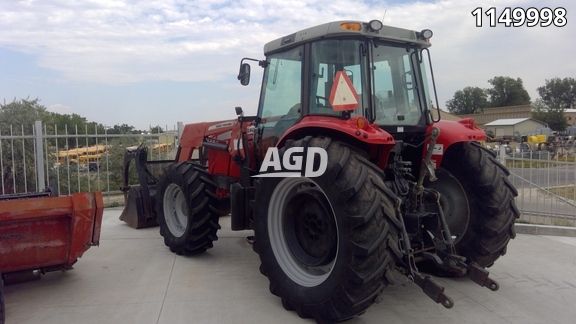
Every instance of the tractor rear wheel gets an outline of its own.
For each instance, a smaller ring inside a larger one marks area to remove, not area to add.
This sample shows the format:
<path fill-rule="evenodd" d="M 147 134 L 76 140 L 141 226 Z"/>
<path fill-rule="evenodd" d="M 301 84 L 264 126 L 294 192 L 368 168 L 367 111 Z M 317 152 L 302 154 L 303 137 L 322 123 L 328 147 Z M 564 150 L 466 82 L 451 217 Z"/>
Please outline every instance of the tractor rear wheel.
<path fill-rule="evenodd" d="M 217 208 L 218 200 L 215 194 L 216 184 L 211 180 L 209 175 L 203 167 L 187 162 L 182 162 L 171 166 L 160 180 L 158 186 L 158 196 L 156 208 L 160 233 L 163 237 L 165 245 L 173 252 L 184 255 L 192 255 L 202 253 L 213 246 L 213 241 L 217 240 L 217 231 L 220 227 L 218 223 L 219 214 Z"/>
<path fill-rule="evenodd" d="M 514 226 L 515 220 L 520 214 L 515 204 L 514 198 L 518 193 L 508 178 L 509 172 L 506 167 L 497 161 L 493 153 L 474 142 L 460 144 L 449 149 L 443 159 L 442 166 L 458 179 L 466 193 L 470 211 L 468 225 L 462 236 L 457 238 L 456 247 L 459 254 L 484 267 L 491 267 L 500 256 L 505 254 L 509 240 L 515 237 Z"/>
<path fill-rule="evenodd" d="M 256 185 L 256 205 L 255 232 L 256 238 L 254 249 L 259 255 L 261 262 L 260 271 L 270 280 L 270 291 L 281 298 L 283 306 L 289 310 L 295 310 L 301 317 L 312 318 L 322 322 L 334 322 L 348 319 L 362 313 L 373 303 L 388 283 L 400 253 L 398 247 L 398 213 L 399 201 L 383 182 L 381 171 L 358 153 L 343 143 L 324 137 L 308 137 L 295 141 L 288 141 L 280 151 L 280 157 L 290 147 L 322 147 L 328 152 L 328 164 L 326 172 L 318 177 L 261 178 Z"/>

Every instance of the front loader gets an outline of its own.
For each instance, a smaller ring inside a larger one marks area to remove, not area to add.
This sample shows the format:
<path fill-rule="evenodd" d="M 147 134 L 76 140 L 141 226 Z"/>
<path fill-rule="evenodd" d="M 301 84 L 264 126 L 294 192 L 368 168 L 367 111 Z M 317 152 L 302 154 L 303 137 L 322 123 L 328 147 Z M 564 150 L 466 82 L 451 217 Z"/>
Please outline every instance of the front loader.
<path fill-rule="evenodd" d="M 325 322 L 346 320 L 362 313 L 373 303 L 389 284 L 405 278 L 414 282 L 434 301 L 450 309 L 455 303 L 428 273 L 449 277 L 467 276 L 481 286 L 497 291 L 499 285 L 490 278 L 487 270 L 506 250 L 509 240 L 514 237 L 513 224 L 519 214 L 514 201 L 517 192 L 508 179 L 508 170 L 497 161 L 492 153 L 479 145 L 487 136 L 470 118 L 455 122 L 441 120 L 436 95 L 429 49 L 431 30 L 414 31 L 386 26 L 374 19 L 370 22 L 340 21 L 309 28 L 270 42 L 264 46 L 265 60 L 242 59 L 238 78 L 243 86 L 250 82 L 251 61 L 264 70 L 257 116 L 244 116 L 242 108 L 236 107 L 237 120 L 186 125 L 182 135 L 177 157 L 154 186 L 154 212 L 166 245 L 175 253 L 189 255 L 201 253 L 212 247 L 219 228 L 219 217 L 231 210 L 232 230 L 254 229 L 254 249 L 261 261 L 260 271 L 269 279 L 271 292 L 281 298 L 284 307 L 302 316 Z"/>

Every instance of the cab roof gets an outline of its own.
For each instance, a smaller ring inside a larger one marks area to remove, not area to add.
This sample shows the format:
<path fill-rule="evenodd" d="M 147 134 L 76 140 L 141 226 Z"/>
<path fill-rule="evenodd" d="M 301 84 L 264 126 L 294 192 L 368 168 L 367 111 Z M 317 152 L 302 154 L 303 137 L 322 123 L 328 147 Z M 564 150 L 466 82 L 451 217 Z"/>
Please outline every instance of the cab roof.
<path fill-rule="evenodd" d="M 265 55 L 276 52 L 282 49 L 291 47 L 310 41 L 327 38 L 358 36 L 414 46 L 420 48 L 425 48 L 431 45 L 429 41 L 420 36 L 420 32 L 406 29 L 388 26 L 384 25 L 380 30 L 376 31 L 372 30 L 367 22 L 353 21 L 335 21 L 305 29 L 297 32 L 277 39 L 265 44 L 264 49 Z M 360 31 L 345 29 L 341 26 L 344 24 L 360 24 Z"/>

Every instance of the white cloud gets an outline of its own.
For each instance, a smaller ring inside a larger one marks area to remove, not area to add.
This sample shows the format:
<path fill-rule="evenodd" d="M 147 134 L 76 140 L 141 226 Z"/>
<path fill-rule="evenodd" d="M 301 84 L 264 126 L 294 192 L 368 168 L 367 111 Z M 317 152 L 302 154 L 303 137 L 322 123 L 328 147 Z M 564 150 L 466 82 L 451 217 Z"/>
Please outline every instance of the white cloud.
<path fill-rule="evenodd" d="M 0 47 L 35 54 L 40 66 L 56 71 L 69 80 L 116 84 L 146 81 L 196 81 L 229 79 L 236 72 L 239 59 L 245 56 L 262 57 L 262 47 L 265 42 L 300 29 L 336 19 L 357 19 L 366 20 L 385 17 L 385 24 L 416 29 L 431 28 L 435 33 L 433 40 L 433 55 L 441 102 L 449 98 L 455 90 L 468 85 L 488 86 L 485 81 L 496 75 L 507 75 L 523 78 L 530 93 L 534 96 L 536 87 L 542 84 L 546 77 L 576 75 L 576 66 L 572 58 L 576 46 L 573 41 L 574 23 L 570 20 L 566 28 L 476 28 L 470 11 L 479 6 L 529 6 L 531 1 L 507 1 L 505 5 L 494 1 L 442 1 L 431 3 L 388 4 L 376 1 L 314 0 L 280 1 L 266 0 L 231 1 L 219 0 L 191 1 L 180 0 L 158 1 L 97 0 L 87 1 L 61 0 L 29 0 L 25 1 L 3 1 L 0 5 Z"/>

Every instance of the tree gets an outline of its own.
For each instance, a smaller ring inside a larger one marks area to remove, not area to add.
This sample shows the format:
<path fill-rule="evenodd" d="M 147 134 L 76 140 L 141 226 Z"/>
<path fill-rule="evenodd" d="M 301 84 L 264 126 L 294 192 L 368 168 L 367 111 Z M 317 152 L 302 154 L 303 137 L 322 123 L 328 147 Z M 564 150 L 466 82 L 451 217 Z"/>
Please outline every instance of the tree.
<path fill-rule="evenodd" d="M 490 105 L 493 107 L 512 106 L 530 104 L 530 97 L 527 91 L 526 91 L 520 78 L 514 79 L 510 77 L 501 76 L 497 76 L 487 81 L 493 86 L 486 90 L 490 98 Z"/>
<path fill-rule="evenodd" d="M 34 144 L 33 139 L 22 139 L 0 140 L 0 151 L 3 152 L 0 163 L 3 182 L 0 186 L 0 194 L 8 194 L 25 191 L 25 189 L 34 190 L 35 186 L 35 179 L 32 177 L 27 177 L 24 183 L 25 174 L 34 174 Z M 14 100 L 7 104 L 0 104 L 0 135 L 31 135 L 33 122 L 45 118 L 48 113 L 45 107 L 39 104 L 39 99 L 23 99 L 19 100 Z"/>
<path fill-rule="evenodd" d="M 10 135 L 10 129 L 14 135 L 32 135 L 34 122 L 40 119 L 49 135 L 63 135 L 67 132 L 72 137 L 68 138 L 56 138 L 52 136 L 45 140 L 47 163 L 50 167 L 46 170 L 46 177 L 51 187 L 58 187 L 61 193 L 74 192 L 98 187 L 103 188 L 105 184 L 102 179 L 97 179 L 93 176 L 87 177 L 79 165 L 70 159 L 58 160 L 57 151 L 93 145 L 105 143 L 103 139 L 98 139 L 92 134 L 105 134 L 105 128 L 101 123 L 90 122 L 85 118 L 76 114 L 60 114 L 47 111 L 45 107 L 39 103 L 38 99 L 16 99 L 9 103 L 0 103 L 0 135 Z M 35 191 L 36 187 L 35 171 L 34 138 L 0 140 L 2 154 L 1 159 L 3 183 L 0 183 L 0 194 L 9 194 L 15 192 Z M 107 144 L 113 148 L 109 152 L 111 177 L 110 189 L 116 190 L 121 184 L 122 165 L 125 146 L 136 145 L 144 139 L 139 137 L 112 140 Z M 117 125 L 109 130 L 109 134 L 141 134 L 140 130 L 135 130 L 133 126 L 123 124 Z M 77 165 L 68 168 L 69 163 Z M 155 132 L 162 132 L 161 127 Z"/>
<path fill-rule="evenodd" d="M 19 100 L 14 100 L 7 104 L 0 104 L 0 127 L 5 129 L 10 127 L 10 125 L 16 126 L 25 125 L 32 125 L 35 120 L 43 120 L 49 114 L 44 106 L 39 104 L 39 99 L 21 99 Z"/>
<path fill-rule="evenodd" d="M 158 125 L 151 127 L 150 130 L 150 134 L 156 134 L 163 133 L 164 131 L 162 127 Z"/>
<path fill-rule="evenodd" d="M 108 135 L 109 134 L 140 134 L 143 132 L 135 129 L 135 127 L 124 123 L 119 125 L 118 124 L 107 130 Z"/>
<path fill-rule="evenodd" d="M 533 105 L 532 118 L 536 119 L 546 123 L 553 130 L 557 131 L 561 131 L 565 130 L 568 124 L 564 115 L 563 109 L 556 109 L 552 108 L 545 103 L 543 99 L 537 99 Z"/>
<path fill-rule="evenodd" d="M 540 96 L 544 104 L 553 109 L 564 109 L 576 107 L 576 79 L 572 78 L 566 78 L 562 79 L 558 78 L 553 78 L 545 81 L 545 85 L 537 89 Z"/>
<path fill-rule="evenodd" d="M 478 113 L 482 112 L 484 108 L 488 106 L 487 96 L 485 90 L 478 87 L 465 87 L 464 89 L 456 91 L 453 98 L 449 100 L 446 104 L 447 107 L 450 112 L 456 114 L 467 114 Z"/>
<path fill-rule="evenodd" d="M 94 133 L 96 129 L 99 134 L 104 134 L 104 129 L 103 125 L 93 122 L 88 122 L 86 118 L 76 114 L 61 114 L 47 111 L 46 107 L 40 104 L 39 99 L 26 99 L 14 100 L 10 103 L 6 104 L 0 104 L 0 127 L 5 133 L 11 126 L 20 130 L 17 134 L 20 135 L 22 125 L 26 136 L 30 135 L 35 121 L 41 120 L 45 127 L 46 133 L 52 135 L 57 134 L 62 135 L 68 132 L 68 134 L 75 134 L 77 129 L 79 135 L 87 133 Z M 49 145 L 55 145 L 57 139 L 48 139 Z M 75 143 L 70 142 L 64 145 L 69 148 L 75 147 Z M 94 139 L 90 139 L 90 145 L 94 145 Z M 59 145 L 64 140 L 58 139 Z"/>

